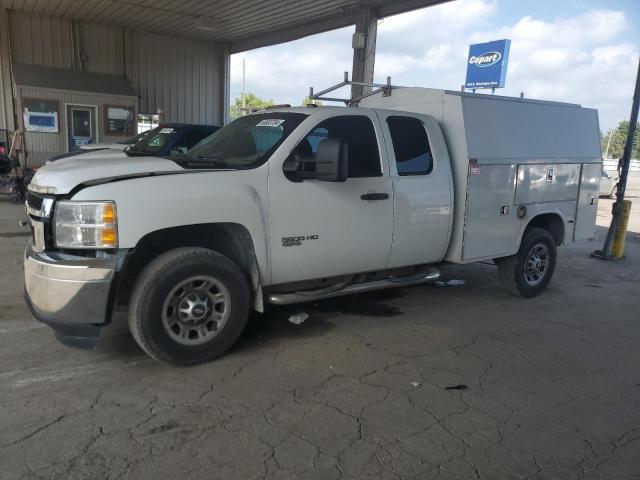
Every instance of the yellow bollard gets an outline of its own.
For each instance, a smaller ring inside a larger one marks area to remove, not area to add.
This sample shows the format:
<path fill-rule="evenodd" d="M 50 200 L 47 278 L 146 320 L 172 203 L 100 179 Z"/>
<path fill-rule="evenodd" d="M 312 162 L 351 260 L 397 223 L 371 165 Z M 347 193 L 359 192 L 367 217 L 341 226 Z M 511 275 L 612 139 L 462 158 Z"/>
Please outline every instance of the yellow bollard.
<path fill-rule="evenodd" d="M 612 255 L 617 258 L 622 258 L 624 254 L 625 239 L 629 220 L 632 203 L 630 200 L 624 200 L 623 203 L 620 215 L 618 227 L 614 235 L 612 249 Z"/>

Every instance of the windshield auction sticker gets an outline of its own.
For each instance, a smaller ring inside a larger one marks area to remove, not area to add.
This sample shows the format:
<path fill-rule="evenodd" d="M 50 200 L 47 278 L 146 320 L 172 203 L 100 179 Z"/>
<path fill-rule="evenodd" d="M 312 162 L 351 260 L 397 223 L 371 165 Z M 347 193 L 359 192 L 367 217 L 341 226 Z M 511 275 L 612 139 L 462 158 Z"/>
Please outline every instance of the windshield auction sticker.
<path fill-rule="evenodd" d="M 286 121 L 282 119 L 265 119 L 261 121 L 255 126 L 260 127 L 278 127 L 283 124 Z"/>
<path fill-rule="evenodd" d="M 162 128 L 159 133 L 164 134 L 169 134 L 173 132 L 175 130 L 172 128 Z"/>

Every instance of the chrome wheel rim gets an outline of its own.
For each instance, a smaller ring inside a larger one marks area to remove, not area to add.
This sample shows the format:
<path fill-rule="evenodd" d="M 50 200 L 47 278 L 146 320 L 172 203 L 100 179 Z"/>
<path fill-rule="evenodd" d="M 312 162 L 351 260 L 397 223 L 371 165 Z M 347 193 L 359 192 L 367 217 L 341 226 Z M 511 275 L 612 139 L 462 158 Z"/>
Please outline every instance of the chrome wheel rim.
<path fill-rule="evenodd" d="M 530 250 L 524 262 L 524 274 L 525 280 L 529 286 L 537 286 L 543 281 L 548 271 L 551 257 L 548 248 L 542 244 L 535 244 Z"/>
<path fill-rule="evenodd" d="M 228 289 L 216 278 L 209 276 L 197 276 L 186 279 L 173 288 L 165 299 L 162 310 L 162 322 L 165 330 L 171 338 L 182 345 L 191 346 L 199 345 L 207 342 L 218 335 L 228 320 L 230 313 L 231 298 Z"/>

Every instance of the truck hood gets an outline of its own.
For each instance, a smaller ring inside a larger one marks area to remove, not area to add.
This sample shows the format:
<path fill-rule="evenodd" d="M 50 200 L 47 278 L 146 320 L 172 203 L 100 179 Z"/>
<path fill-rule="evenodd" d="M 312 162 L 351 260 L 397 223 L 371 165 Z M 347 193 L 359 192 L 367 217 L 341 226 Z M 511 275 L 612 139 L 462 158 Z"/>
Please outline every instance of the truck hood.
<path fill-rule="evenodd" d="M 38 169 L 28 187 L 29 190 L 40 193 L 53 194 L 67 194 L 75 187 L 81 184 L 92 183 L 97 183 L 123 177 L 148 175 L 158 173 L 181 172 L 185 170 L 173 161 L 157 157 L 128 157 L 124 152 L 116 150 L 98 150 L 52 162 Z"/>
<path fill-rule="evenodd" d="M 129 144 L 121 143 L 96 143 L 94 144 L 83 145 L 79 147 L 82 150 L 88 151 L 104 149 L 124 150 L 125 148 L 130 146 Z"/>

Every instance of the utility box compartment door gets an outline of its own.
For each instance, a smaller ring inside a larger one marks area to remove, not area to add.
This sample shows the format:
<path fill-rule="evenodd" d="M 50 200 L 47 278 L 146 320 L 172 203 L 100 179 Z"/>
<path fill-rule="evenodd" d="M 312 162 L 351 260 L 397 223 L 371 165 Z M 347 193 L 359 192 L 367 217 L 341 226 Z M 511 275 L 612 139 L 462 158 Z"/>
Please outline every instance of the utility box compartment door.
<path fill-rule="evenodd" d="M 597 204 L 599 193 L 599 183 L 603 166 L 599 163 L 592 164 L 583 164 L 582 167 L 575 226 L 574 233 L 574 241 L 590 239 L 594 237 L 597 212 Z"/>
<path fill-rule="evenodd" d="M 577 200 L 580 178 L 580 164 L 521 164 L 518 168 L 518 176 L 515 201 L 516 205 L 573 200 Z"/>
<path fill-rule="evenodd" d="M 518 221 L 513 203 L 517 166 L 513 165 L 482 165 L 476 167 L 470 165 L 470 170 L 467 197 L 463 244 L 463 262 L 481 258 L 496 258 L 513 254 Z"/>

